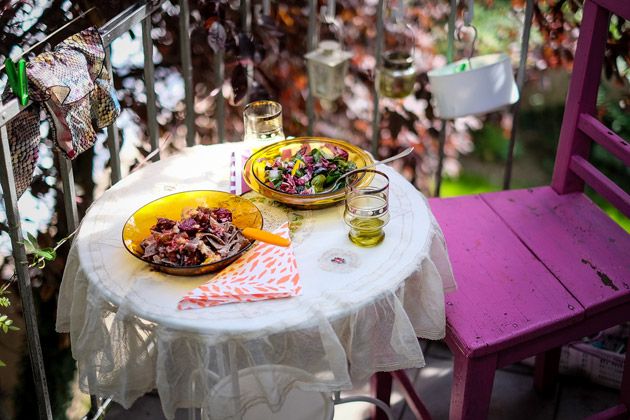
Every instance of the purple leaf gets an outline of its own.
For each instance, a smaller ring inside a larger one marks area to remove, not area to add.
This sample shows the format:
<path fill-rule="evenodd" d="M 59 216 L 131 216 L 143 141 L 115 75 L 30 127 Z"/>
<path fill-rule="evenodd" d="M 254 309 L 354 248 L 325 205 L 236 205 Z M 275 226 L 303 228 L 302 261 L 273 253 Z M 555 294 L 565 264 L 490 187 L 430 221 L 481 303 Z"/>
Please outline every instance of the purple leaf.
<path fill-rule="evenodd" d="M 254 44 L 252 39 L 246 34 L 241 33 L 238 35 L 239 57 L 242 58 L 249 58 L 249 59 L 253 58 L 255 47 L 254 49 Z"/>
<path fill-rule="evenodd" d="M 231 81 L 232 87 L 234 94 L 234 102 L 238 103 L 241 100 L 246 96 L 247 92 L 247 71 L 244 65 L 238 64 L 234 69 L 232 73 Z"/>
<path fill-rule="evenodd" d="M 210 27 L 208 34 L 208 43 L 214 52 L 217 53 L 225 49 L 226 36 L 226 32 L 224 27 L 218 21 L 214 21 Z"/>

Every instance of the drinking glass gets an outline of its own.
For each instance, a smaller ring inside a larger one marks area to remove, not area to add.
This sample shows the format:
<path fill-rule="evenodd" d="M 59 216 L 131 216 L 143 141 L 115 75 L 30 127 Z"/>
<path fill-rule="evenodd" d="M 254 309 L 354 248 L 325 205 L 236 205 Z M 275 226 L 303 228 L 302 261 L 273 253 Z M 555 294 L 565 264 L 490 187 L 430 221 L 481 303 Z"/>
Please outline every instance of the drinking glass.
<path fill-rule="evenodd" d="M 344 215 L 344 221 L 350 227 L 349 238 L 354 244 L 363 247 L 374 247 L 383 241 L 385 234 L 383 229 L 390 219 L 388 207 L 389 189 L 389 179 L 387 175 L 377 170 L 367 169 L 358 171 L 352 175 L 355 181 L 364 177 L 371 180 L 366 186 L 348 179 L 349 185 L 346 190 L 346 199 Z"/>
<path fill-rule="evenodd" d="M 261 145 L 266 145 L 280 141 L 285 139 L 282 121 L 282 107 L 279 103 L 272 101 L 264 100 L 250 103 L 245 107 L 243 116 L 245 130 L 244 141 Z"/>

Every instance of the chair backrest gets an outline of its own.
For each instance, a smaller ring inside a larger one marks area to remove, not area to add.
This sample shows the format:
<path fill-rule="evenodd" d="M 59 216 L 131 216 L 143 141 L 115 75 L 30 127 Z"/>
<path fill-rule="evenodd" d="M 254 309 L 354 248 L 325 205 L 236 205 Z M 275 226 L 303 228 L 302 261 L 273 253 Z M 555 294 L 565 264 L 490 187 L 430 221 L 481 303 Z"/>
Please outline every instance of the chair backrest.
<path fill-rule="evenodd" d="M 596 103 L 608 33 L 610 17 L 614 14 L 623 19 L 630 20 L 630 0 L 585 0 L 581 27 L 575 57 L 574 66 L 566 102 L 553 176 L 552 187 L 561 194 L 583 190 L 585 182 L 624 214 L 630 218 L 630 195 L 596 168 L 588 159 L 592 141 L 596 142 L 619 159 L 625 166 L 630 166 L 630 142 L 623 139 L 602 123 L 596 119 Z"/>

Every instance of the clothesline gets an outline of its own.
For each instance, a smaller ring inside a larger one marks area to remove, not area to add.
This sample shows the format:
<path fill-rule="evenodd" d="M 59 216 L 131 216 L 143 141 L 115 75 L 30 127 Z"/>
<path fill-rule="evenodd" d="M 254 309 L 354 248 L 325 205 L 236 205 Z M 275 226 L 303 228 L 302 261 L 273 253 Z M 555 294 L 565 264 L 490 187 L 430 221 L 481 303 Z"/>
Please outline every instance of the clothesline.
<path fill-rule="evenodd" d="M 119 14 L 106 23 L 99 29 L 104 47 L 108 47 L 117 38 L 143 19 L 150 15 L 164 4 L 164 0 L 160 0 L 149 4 L 135 5 L 130 7 Z M 92 12 L 95 8 L 94 7 L 84 12 L 49 35 L 45 38 L 22 53 L 18 58 L 22 57 L 28 54 L 37 53 L 47 45 L 52 44 L 53 39 L 62 35 L 62 39 L 70 35 L 67 30 L 71 26 Z M 25 106 L 21 106 L 16 98 L 14 98 L 3 104 L 0 100 L 0 127 L 5 125 L 14 118 L 22 111 L 31 105 L 33 101 L 29 101 Z M 0 68 L 0 73 L 4 71 L 4 64 Z"/>

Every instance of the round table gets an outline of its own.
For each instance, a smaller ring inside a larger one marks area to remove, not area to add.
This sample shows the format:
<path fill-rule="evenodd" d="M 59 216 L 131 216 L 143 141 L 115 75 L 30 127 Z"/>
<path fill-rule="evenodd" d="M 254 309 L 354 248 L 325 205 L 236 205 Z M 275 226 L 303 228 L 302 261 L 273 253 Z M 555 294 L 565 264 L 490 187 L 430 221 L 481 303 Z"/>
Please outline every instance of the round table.
<path fill-rule="evenodd" d="M 173 192 L 198 189 L 229 190 L 230 156 L 243 145 L 231 144 L 192 147 L 131 174 L 103 194 L 88 211 L 71 249 L 60 291 L 57 331 L 70 333 L 73 355 L 78 363 L 81 390 L 90 394 L 109 396 L 127 408 L 144 393 L 157 388 L 166 418 L 173 418 L 177 407 L 202 407 L 211 419 L 229 418 L 259 400 L 278 406 L 292 388 L 324 392 L 352 389 L 352 384 L 365 381 L 375 372 L 424 366 L 424 359 L 416 337 L 439 340 L 445 333 L 444 290 L 454 286 L 443 237 L 424 197 L 400 175 L 388 167 L 382 167 L 390 178 L 390 219 L 383 244 L 373 248 L 359 248 L 348 241 L 342 205 L 325 209 L 301 211 L 282 206 L 250 191 L 247 195 L 262 211 L 267 230 L 289 221 L 303 291 L 302 295 L 292 298 L 233 304 L 193 310 L 177 310 L 177 304 L 184 294 L 210 279 L 211 275 L 182 278 L 156 272 L 126 252 L 121 239 L 122 226 L 131 214 L 146 203 Z M 243 390 L 235 386 L 220 396 L 226 404 L 208 406 L 220 380 L 239 371 L 262 366 L 287 366 L 303 374 L 261 379 L 259 388 Z"/>

